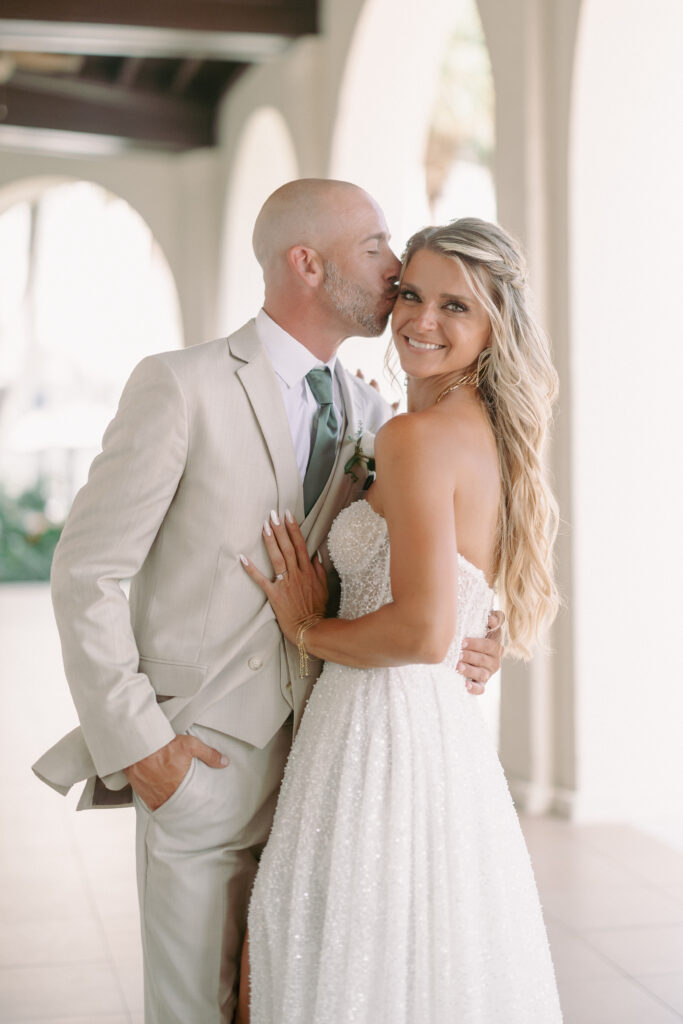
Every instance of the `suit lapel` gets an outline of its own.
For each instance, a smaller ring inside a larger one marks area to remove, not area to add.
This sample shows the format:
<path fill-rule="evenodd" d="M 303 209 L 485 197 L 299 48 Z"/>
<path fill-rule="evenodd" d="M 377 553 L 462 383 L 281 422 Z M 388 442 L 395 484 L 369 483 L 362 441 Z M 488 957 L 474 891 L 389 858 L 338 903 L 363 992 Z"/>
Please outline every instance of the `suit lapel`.
<path fill-rule="evenodd" d="M 304 509 L 303 488 L 297 464 L 288 421 L 279 384 L 269 359 L 259 339 L 252 320 L 228 339 L 228 344 L 233 355 L 244 361 L 244 366 L 237 370 L 237 374 L 248 397 L 268 449 L 277 485 L 280 509 L 289 508 L 300 522 Z"/>
<path fill-rule="evenodd" d="M 269 359 L 259 339 L 252 320 L 228 338 L 231 353 L 245 364 L 236 372 L 248 397 L 268 449 L 277 485 L 280 511 L 289 508 L 300 523 L 309 551 L 313 554 L 324 541 L 332 521 L 336 515 L 351 499 L 355 484 L 351 476 L 345 473 L 345 465 L 354 452 L 355 440 L 362 428 L 347 373 L 339 363 L 336 372 L 343 398 L 346 420 L 342 442 L 330 479 L 315 505 L 304 519 L 303 487 L 298 468 L 289 425 L 278 381 Z"/>

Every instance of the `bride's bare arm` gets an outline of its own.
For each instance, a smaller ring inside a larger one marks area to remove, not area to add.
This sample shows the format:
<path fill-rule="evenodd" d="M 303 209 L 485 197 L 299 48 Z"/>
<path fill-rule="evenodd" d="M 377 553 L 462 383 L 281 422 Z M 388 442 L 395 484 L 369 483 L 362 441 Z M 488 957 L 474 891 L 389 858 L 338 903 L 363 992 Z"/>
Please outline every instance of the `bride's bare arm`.
<path fill-rule="evenodd" d="M 305 634 L 305 648 L 316 657 L 355 667 L 392 666 L 414 663 L 437 663 L 443 660 L 454 635 L 457 611 L 457 550 L 453 516 L 453 482 L 452 461 L 438 432 L 421 416 L 398 417 L 383 428 L 376 440 L 375 453 L 382 483 L 382 508 L 391 540 L 391 588 L 394 601 L 356 620 L 325 619 L 310 627 Z M 322 567 L 311 564 L 297 523 L 284 521 L 263 535 L 276 573 L 288 573 L 283 580 L 271 582 L 250 563 L 245 564 L 246 571 L 267 593 L 284 634 L 295 643 L 300 622 L 321 609 Z"/>

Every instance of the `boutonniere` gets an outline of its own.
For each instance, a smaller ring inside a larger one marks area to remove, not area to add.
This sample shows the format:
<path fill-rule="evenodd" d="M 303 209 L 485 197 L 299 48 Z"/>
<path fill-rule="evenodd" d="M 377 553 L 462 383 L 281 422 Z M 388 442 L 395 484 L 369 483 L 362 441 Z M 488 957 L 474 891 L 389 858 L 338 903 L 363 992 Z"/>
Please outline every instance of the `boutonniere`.
<path fill-rule="evenodd" d="M 366 477 L 363 489 L 367 490 L 375 479 L 374 434 L 368 431 L 364 431 L 362 425 L 356 434 L 347 438 L 348 442 L 354 444 L 354 452 L 345 464 L 344 469 L 345 474 L 350 475 L 355 484 L 359 480 L 359 473 L 365 469 Z"/>

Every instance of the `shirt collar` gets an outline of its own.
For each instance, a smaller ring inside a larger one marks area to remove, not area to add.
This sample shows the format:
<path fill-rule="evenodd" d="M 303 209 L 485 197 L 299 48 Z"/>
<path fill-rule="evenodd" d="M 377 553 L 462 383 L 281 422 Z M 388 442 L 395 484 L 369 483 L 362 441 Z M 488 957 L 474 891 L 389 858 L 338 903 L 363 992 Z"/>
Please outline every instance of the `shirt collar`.
<path fill-rule="evenodd" d="M 280 379 L 290 388 L 301 382 L 312 368 L 327 366 L 334 378 L 337 359 L 336 353 L 326 364 L 320 360 L 295 338 L 278 325 L 262 308 L 255 319 L 257 333 L 268 354 L 274 370 Z"/>

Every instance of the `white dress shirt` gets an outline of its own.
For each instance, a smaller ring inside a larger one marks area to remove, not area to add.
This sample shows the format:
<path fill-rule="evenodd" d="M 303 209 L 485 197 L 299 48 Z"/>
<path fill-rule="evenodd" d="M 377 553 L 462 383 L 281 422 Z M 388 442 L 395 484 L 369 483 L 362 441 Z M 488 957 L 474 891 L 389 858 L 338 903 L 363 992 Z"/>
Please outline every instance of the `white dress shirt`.
<path fill-rule="evenodd" d="M 312 369 L 326 366 L 330 369 L 333 385 L 333 402 L 338 424 L 338 443 L 345 428 L 345 417 L 342 393 L 337 374 L 337 355 L 326 363 L 322 362 L 305 347 L 270 318 L 262 308 L 255 319 L 257 333 L 267 352 L 279 382 L 290 428 L 298 468 L 303 482 L 312 446 L 315 419 L 319 408 L 306 379 L 306 374 Z"/>

